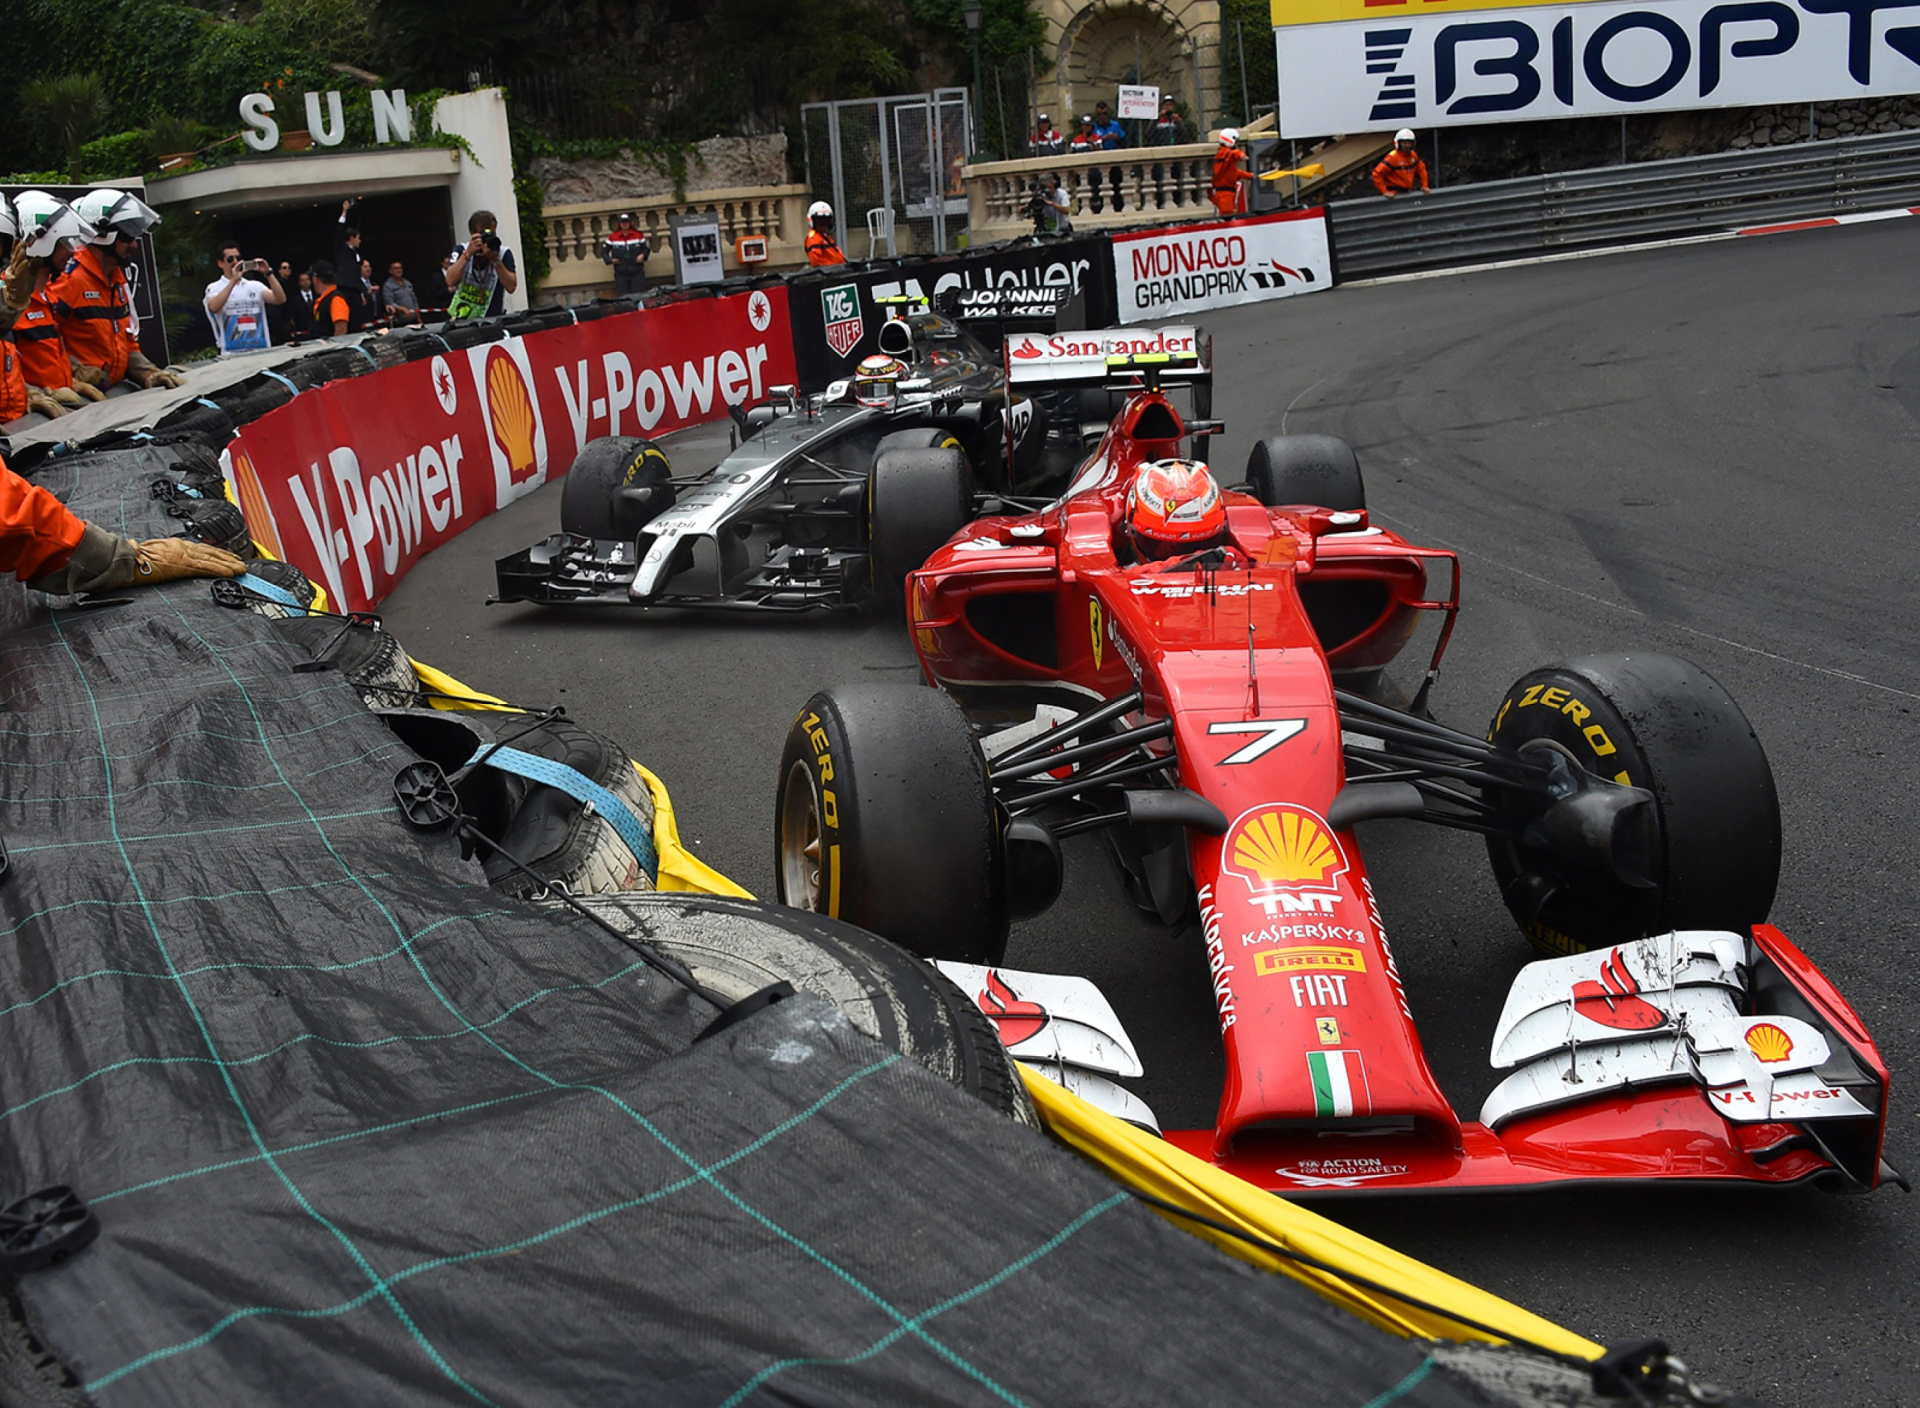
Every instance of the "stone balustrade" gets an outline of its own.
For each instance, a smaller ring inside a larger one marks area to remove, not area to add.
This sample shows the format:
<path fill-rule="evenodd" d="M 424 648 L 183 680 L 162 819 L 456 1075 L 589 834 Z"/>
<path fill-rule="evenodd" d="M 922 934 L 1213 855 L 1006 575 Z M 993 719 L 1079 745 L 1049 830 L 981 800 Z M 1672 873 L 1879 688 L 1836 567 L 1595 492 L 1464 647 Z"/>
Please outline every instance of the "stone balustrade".
<path fill-rule="evenodd" d="M 1034 184 L 1050 171 L 1057 174 L 1072 203 L 1070 215 L 1076 232 L 1153 223 L 1179 223 L 1212 216 L 1211 190 L 1213 142 L 1153 148 L 1131 148 L 1078 155 L 984 163 L 966 167 L 963 172 L 968 192 L 971 238 L 975 244 L 1012 238 L 1034 232 L 1029 207 Z"/>
<path fill-rule="evenodd" d="M 744 266 L 747 270 L 791 268 L 805 264 L 805 211 L 811 197 L 803 184 L 692 191 L 684 201 L 669 193 L 623 200 L 547 206 L 537 233 L 546 245 L 552 270 L 541 286 L 541 302 L 578 303 L 613 291 L 612 270 L 600 257 L 601 244 L 621 212 L 634 214 L 637 227 L 649 235 L 653 250 L 647 265 L 648 284 L 674 282 L 677 277 L 670 236 L 670 216 L 705 212 L 719 216 L 725 270 L 730 275 L 744 270 L 735 260 L 735 241 L 740 236 L 765 235 L 770 255 L 765 265 Z"/>

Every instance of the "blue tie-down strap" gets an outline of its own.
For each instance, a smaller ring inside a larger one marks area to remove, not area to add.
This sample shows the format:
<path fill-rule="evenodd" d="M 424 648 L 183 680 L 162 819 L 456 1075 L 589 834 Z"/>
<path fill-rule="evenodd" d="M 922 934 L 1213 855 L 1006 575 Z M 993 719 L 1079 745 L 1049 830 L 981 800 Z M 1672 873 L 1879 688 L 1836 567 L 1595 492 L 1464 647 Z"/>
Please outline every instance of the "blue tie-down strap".
<path fill-rule="evenodd" d="M 506 747 L 483 748 L 468 760 L 467 767 L 481 763 L 557 789 L 591 807 L 609 823 L 655 884 L 658 876 L 658 856 L 648 827 L 622 798 L 594 781 L 575 768 L 541 756 Z"/>
<path fill-rule="evenodd" d="M 242 586 L 250 593 L 288 608 L 297 614 L 305 616 L 308 610 L 293 593 L 275 583 L 249 572 L 239 579 Z"/>

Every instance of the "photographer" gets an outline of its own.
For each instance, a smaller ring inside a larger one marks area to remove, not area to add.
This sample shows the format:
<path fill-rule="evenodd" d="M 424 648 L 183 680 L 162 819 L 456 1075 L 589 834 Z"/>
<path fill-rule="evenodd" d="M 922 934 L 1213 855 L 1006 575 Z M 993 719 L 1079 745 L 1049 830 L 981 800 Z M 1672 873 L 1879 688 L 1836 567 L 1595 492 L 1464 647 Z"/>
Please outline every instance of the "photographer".
<path fill-rule="evenodd" d="M 496 230 L 496 218 L 491 211 L 478 210 L 469 217 L 470 240 L 455 252 L 445 274 L 450 296 L 448 311 L 450 320 L 497 314 L 504 309 L 504 294 L 517 290 L 518 280 L 512 250 L 504 248 Z"/>
<path fill-rule="evenodd" d="M 226 241 L 218 249 L 217 262 L 221 274 L 208 285 L 202 298 L 221 355 L 261 349 L 272 345 L 265 308 L 285 304 L 286 292 L 265 259 L 242 259 L 238 244 Z"/>
<path fill-rule="evenodd" d="M 1034 187 L 1029 203 L 1029 213 L 1035 224 L 1035 233 L 1041 235 L 1066 235 L 1072 233 L 1071 210 L 1071 198 L 1061 184 L 1057 172 L 1048 172 Z"/>

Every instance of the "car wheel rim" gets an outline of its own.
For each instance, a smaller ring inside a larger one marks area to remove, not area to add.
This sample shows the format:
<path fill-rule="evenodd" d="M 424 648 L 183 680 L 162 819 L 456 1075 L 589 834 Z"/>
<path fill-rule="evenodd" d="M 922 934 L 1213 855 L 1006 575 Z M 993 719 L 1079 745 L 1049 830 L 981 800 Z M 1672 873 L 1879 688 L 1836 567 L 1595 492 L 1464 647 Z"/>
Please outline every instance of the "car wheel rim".
<path fill-rule="evenodd" d="M 820 911 L 821 881 L 821 828 L 811 769 L 805 761 L 799 761 L 791 768 L 782 802 L 780 824 L 780 859 L 783 896 L 790 906 Z"/>

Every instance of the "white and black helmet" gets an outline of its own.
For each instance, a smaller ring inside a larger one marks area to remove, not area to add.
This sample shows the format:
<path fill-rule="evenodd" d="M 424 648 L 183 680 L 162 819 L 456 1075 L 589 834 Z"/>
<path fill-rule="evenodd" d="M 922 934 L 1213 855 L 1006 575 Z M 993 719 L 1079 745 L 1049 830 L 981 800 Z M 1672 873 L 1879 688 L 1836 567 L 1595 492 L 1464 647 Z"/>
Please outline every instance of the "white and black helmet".
<path fill-rule="evenodd" d="M 19 236 L 19 227 L 11 206 L 4 195 L 0 195 L 0 237 L 11 241 Z"/>
<path fill-rule="evenodd" d="M 137 237 L 144 234 L 161 220 L 159 214 L 130 192 L 108 188 L 101 188 L 89 192 L 74 203 L 74 209 L 81 218 L 95 229 L 91 243 L 108 244 L 118 235 Z"/>
<path fill-rule="evenodd" d="M 831 205 L 825 201 L 817 200 L 810 205 L 807 212 L 807 217 L 810 222 L 823 217 L 832 218 L 834 213 Z"/>
<path fill-rule="evenodd" d="M 51 258 L 62 240 L 72 240 L 77 243 L 91 243 L 97 236 L 94 228 L 65 201 L 37 188 L 22 192 L 13 199 L 19 234 L 30 257 Z"/>

